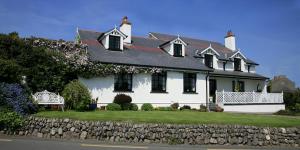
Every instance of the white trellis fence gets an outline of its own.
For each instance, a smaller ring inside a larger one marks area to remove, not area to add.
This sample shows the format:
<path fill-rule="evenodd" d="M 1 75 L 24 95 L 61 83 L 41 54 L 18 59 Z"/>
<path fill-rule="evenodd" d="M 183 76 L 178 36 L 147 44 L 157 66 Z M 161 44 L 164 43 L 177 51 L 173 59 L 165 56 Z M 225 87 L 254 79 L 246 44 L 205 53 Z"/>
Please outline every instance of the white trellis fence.
<path fill-rule="evenodd" d="M 257 92 L 223 92 L 225 91 L 220 92 L 216 91 L 216 102 L 217 104 L 222 106 L 224 104 L 255 104 L 274 103 L 283 103 L 283 93 L 275 93 Z"/>
<path fill-rule="evenodd" d="M 55 93 L 50 92 L 46 90 L 45 91 L 39 92 L 38 92 L 31 96 L 35 99 L 34 100 L 40 105 L 60 105 L 62 109 L 63 112 L 64 110 L 64 98 L 58 94 L 57 96 Z"/>

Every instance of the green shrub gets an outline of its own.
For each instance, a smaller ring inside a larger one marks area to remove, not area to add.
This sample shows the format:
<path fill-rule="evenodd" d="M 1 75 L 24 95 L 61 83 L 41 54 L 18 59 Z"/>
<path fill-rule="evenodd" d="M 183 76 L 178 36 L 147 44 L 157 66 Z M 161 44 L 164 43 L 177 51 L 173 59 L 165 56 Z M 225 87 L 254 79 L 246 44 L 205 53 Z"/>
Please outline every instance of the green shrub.
<path fill-rule="evenodd" d="M 185 105 L 181 107 L 180 110 L 190 110 L 192 108 L 188 105 Z"/>
<path fill-rule="evenodd" d="M 130 110 L 134 111 L 138 111 L 138 107 L 137 104 L 131 103 L 130 106 Z"/>
<path fill-rule="evenodd" d="M 15 112 L 5 112 L 1 111 L 0 114 L 0 130 L 5 129 L 5 128 L 11 131 L 16 130 L 14 129 L 20 128 L 23 124 L 24 120 L 22 116 Z"/>
<path fill-rule="evenodd" d="M 273 114 L 278 115 L 296 115 L 296 113 L 292 111 L 288 110 L 280 110 L 277 112 Z"/>
<path fill-rule="evenodd" d="M 300 112 L 300 103 L 296 103 L 295 106 L 295 112 Z"/>
<path fill-rule="evenodd" d="M 111 103 L 107 105 L 106 108 L 107 110 L 112 111 L 120 111 L 121 110 L 121 106 L 119 104 L 115 103 Z"/>
<path fill-rule="evenodd" d="M 199 111 L 202 112 L 207 112 L 207 107 L 202 104 L 201 103 Z"/>
<path fill-rule="evenodd" d="M 91 97 L 90 93 L 86 87 L 77 80 L 73 80 L 75 81 L 72 81 L 68 84 L 65 87 L 62 93 L 63 98 L 64 96 L 65 101 L 65 105 L 67 109 L 74 109 L 77 111 L 81 111 L 88 110 L 90 102 L 91 102 Z"/>
<path fill-rule="evenodd" d="M 152 104 L 148 103 L 146 103 L 142 105 L 141 110 L 146 111 L 152 111 L 153 109 L 153 108 Z"/>
<path fill-rule="evenodd" d="M 179 103 L 174 103 L 170 105 L 171 108 L 175 110 L 177 110 L 179 106 Z"/>
<path fill-rule="evenodd" d="M 171 111 L 175 110 L 171 107 L 157 107 L 157 109 L 155 110 L 162 111 Z"/>
<path fill-rule="evenodd" d="M 120 105 L 123 111 L 124 110 L 130 110 L 130 104 L 132 100 L 133 99 L 129 96 L 124 94 L 117 94 L 114 99 L 113 103 L 116 103 Z"/>

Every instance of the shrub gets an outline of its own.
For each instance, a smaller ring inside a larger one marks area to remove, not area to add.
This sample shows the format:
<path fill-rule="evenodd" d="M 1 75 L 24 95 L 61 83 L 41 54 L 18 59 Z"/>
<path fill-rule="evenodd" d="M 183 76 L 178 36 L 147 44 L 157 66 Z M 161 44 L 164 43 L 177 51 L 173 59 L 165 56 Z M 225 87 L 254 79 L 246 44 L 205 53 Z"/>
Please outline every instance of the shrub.
<path fill-rule="evenodd" d="M 123 94 L 117 94 L 114 99 L 113 103 L 116 103 L 120 105 L 123 111 L 124 110 L 130 110 L 130 104 L 132 100 L 130 96 Z"/>
<path fill-rule="evenodd" d="M 0 83 L 0 107 L 9 109 L 16 112 L 21 115 L 25 115 L 36 112 L 38 108 L 36 104 L 34 104 L 32 99 L 26 91 L 22 86 L 18 84 L 14 84 Z"/>
<path fill-rule="evenodd" d="M 91 101 L 91 97 L 90 93 L 86 87 L 78 81 L 77 80 L 73 80 L 75 81 L 72 81 L 68 84 L 65 87 L 62 93 L 63 98 L 64 96 L 65 101 L 65 105 L 67 109 L 74 109 L 77 111 L 81 111 L 88 110 L 89 105 Z"/>
<path fill-rule="evenodd" d="M 106 108 L 107 110 L 112 111 L 117 111 L 121 110 L 121 106 L 119 104 L 113 103 L 111 103 L 107 105 Z"/>
<path fill-rule="evenodd" d="M 170 111 L 175 110 L 171 107 L 157 107 L 157 110 L 160 111 Z"/>
<path fill-rule="evenodd" d="M 203 112 L 207 112 L 207 107 L 202 104 L 200 106 L 200 110 L 198 111 Z"/>
<path fill-rule="evenodd" d="M 181 107 L 180 110 L 190 110 L 192 108 L 188 105 L 185 105 Z"/>
<path fill-rule="evenodd" d="M 0 130 L 4 129 L 8 129 L 8 130 L 12 131 L 16 129 L 21 127 L 22 126 L 24 121 L 23 117 L 16 112 L 2 111 L 0 113 Z"/>
<path fill-rule="evenodd" d="M 171 108 L 175 110 L 177 110 L 179 106 L 179 103 L 174 103 L 170 105 Z"/>
<path fill-rule="evenodd" d="M 146 103 L 142 105 L 141 110 L 146 111 L 152 111 L 153 109 L 153 108 L 152 104 L 148 103 Z"/>
<path fill-rule="evenodd" d="M 280 110 L 277 112 L 273 114 L 277 115 L 296 115 L 296 113 L 290 110 Z"/>
<path fill-rule="evenodd" d="M 216 104 L 216 108 L 215 111 L 218 112 L 223 112 L 225 110 L 223 108 L 217 105 Z"/>
<path fill-rule="evenodd" d="M 130 110 L 134 111 L 138 111 L 138 107 L 137 104 L 131 103 L 130 106 Z"/>

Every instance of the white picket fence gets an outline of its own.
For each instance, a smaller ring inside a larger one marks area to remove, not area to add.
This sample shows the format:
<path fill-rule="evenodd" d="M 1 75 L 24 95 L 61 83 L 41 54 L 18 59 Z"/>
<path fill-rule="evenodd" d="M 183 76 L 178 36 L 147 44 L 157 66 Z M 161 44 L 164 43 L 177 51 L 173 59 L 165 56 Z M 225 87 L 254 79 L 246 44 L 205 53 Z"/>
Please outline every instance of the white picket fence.
<path fill-rule="evenodd" d="M 283 93 L 275 93 L 257 92 L 223 92 L 225 91 L 219 92 L 217 90 L 216 95 L 216 102 L 217 104 L 222 106 L 224 104 L 251 104 L 270 103 L 283 103 Z"/>

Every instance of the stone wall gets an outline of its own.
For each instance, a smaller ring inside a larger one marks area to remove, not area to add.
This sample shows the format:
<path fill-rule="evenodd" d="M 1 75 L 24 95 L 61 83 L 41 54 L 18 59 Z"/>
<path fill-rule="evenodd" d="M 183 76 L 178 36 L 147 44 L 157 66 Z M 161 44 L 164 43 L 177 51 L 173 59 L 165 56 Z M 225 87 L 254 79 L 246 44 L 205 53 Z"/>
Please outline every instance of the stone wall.
<path fill-rule="evenodd" d="M 270 146 L 274 145 L 287 146 L 293 146 L 298 147 L 300 142 L 300 128 L 267 128 L 250 126 L 232 125 L 185 125 L 163 124 L 141 124 L 125 122 L 79 121 L 67 119 L 53 119 L 28 117 L 23 128 L 10 134 L 13 134 L 23 136 L 34 136 L 42 138 L 84 139 L 95 139 L 103 141 L 114 142 L 137 143 L 157 143 L 180 144 L 208 144 L 231 145 Z M 0 131 L 3 133 L 9 134 L 7 131 Z"/>

